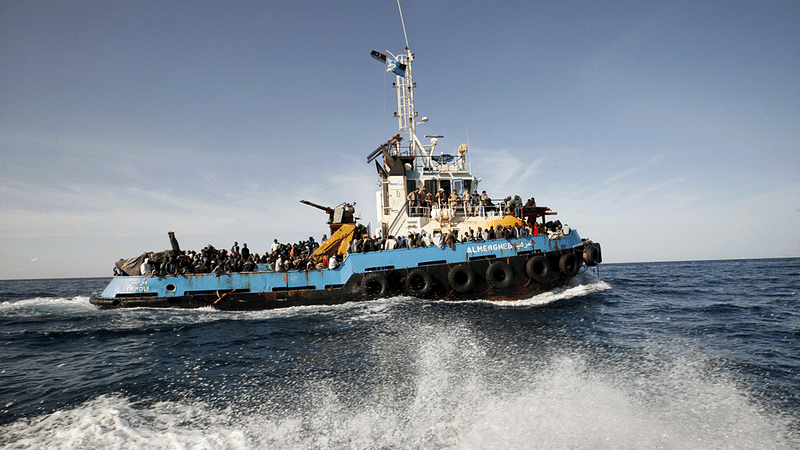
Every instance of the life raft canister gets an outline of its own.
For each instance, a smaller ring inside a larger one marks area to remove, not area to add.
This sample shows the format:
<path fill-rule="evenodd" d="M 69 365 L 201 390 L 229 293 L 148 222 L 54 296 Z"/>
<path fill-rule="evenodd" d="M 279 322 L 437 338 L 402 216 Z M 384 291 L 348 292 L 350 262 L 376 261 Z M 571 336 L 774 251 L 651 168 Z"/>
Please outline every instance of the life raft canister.
<path fill-rule="evenodd" d="M 528 260 L 526 264 L 526 272 L 528 276 L 539 283 L 543 283 L 549 281 L 555 274 L 551 265 L 547 258 L 543 255 L 536 255 Z"/>
<path fill-rule="evenodd" d="M 409 272 L 405 280 L 405 286 L 407 293 L 413 296 L 423 296 L 429 294 L 433 289 L 433 281 L 431 275 L 427 272 L 421 269 L 414 269 Z"/>
<path fill-rule="evenodd" d="M 505 261 L 495 261 L 487 268 L 486 277 L 487 282 L 495 289 L 503 289 L 508 287 L 511 285 L 513 272 L 510 266 Z"/>
<path fill-rule="evenodd" d="M 378 298 L 387 294 L 388 292 L 388 280 L 381 274 L 377 273 L 373 273 L 365 276 L 362 282 L 362 293 L 368 298 Z"/>
<path fill-rule="evenodd" d="M 458 292 L 465 293 L 473 289 L 475 280 L 473 270 L 468 265 L 462 264 L 454 267 L 449 271 L 447 278 L 452 288 Z"/>

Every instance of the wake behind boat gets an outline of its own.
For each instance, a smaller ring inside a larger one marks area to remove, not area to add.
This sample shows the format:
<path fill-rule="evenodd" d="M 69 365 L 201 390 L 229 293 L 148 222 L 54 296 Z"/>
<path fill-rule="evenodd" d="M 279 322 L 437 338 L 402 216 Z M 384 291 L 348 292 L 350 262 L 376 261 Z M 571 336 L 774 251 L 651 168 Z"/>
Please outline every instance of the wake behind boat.
<path fill-rule="evenodd" d="M 495 300 L 520 300 L 564 285 L 583 268 L 594 266 L 602 261 L 600 244 L 581 238 L 576 230 L 549 218 L 557 214 L 548 207 L 537 206 L 533 198 L 524 203 L 519 195 L 497 200 L 477 188 L 481 181 L 469 170 L 467 145 L 461 143 L 454 155 L 434 153 L 441 135 L 424 136 L 425 144 L 417 136 L 418 114 L 414 108 L 413 55 L 407 47 L 399 57 L 374 51 L 370 54 L 396 76 L 399 133 L 367 156 L 367 164 L 375 163 L 380 181 L 376 199 L 381 238 L 374 237 L 357 219 L 353 205 L 345 204 L 332 208 L 301 200 L 328 213 L 331 236 L 317 246 L 311 239 L 304 254 L 296 254 L 283 248 L 274 249 L 258 263 L 233 250 L 207 269 L 196 260 L 203 255 L 188 256 L 171 233 L 172 250 L 146 254 L 116 263 L 119 272 L 101 294 L 93 294 L 90 302 L 104 308 L 133 307 L 213 307 L 225 310 L 256 310 L 305 305 L 328 305 L 404 294 L 420 298 L 452 300 L 476 299 Z"/>

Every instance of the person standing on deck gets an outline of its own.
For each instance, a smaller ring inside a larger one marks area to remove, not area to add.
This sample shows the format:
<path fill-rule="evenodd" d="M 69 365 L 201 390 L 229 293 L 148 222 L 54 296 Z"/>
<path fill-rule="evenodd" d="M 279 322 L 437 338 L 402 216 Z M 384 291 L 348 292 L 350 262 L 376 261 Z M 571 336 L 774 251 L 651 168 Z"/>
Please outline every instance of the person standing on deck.
<path fill-rule="evenodd" d="M 418 206 L 422 208 L 429 207 L 428 200 L 428 193 L 425 188 L 424 185 L 419 191 L 417 195 L 417 200 Z"/>
<path fill-rule="evenodd" d="M 471 196 L 468 190 L 464 190 L 463 194 L 461 198 L 463 204 L 464 212 L 465 217 L 470 215 L 472 214 L 471 205 L 470 207 L 471 201 Z"/>
<path fill-rule="evenodd" d="M 459 196 L 454 192 L 456 191 L 451 191 L 451 192 L 448 198 L 448 206 L 450 210 L 450 216 L 452 219 L 455 215 L 455 212 L 457 208 L 459 200 Z"/>
<path fill-rule="evenodd" d="M 415 212 L 415 208 L 418 206 L 417 199 L 417 195 L 419 191 L 419 189 L 415 189 L 408 194 L 407 198 L 409 210 L 409 216 L 413 216 Z"/>
<path fill-rule="evenodd" d="M 482 193 L 480 197 L 480 214 L 485 217 L 487 212 L 487 207 L 491 204 L 491 200 L 487 194 L 486 191 L 482 191 Z"/>

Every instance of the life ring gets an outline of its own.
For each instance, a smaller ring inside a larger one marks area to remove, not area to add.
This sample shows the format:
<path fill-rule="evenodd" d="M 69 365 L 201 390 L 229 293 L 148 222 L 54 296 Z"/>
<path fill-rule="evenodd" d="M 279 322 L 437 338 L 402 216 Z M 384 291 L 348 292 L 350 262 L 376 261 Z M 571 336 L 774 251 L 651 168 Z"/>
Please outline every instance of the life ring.
<path fill-rule="evenodd" d="M 387 294 L 388 290 L 388 281 L 381 273 L 373 273 L 365 276 L 361 284 L 362 286 L 362 293 L 368 298 L 378 298 Z"/>
<path fill-rule="evenodd" d="M 405 287 L 408 294 L 418 297 L 428 295 L 433 289 L 433 281 L 431 275 L 426 271 L 419 269 L 414 269 L 408 273 L 405 279 Z"/>
<path fill-rule="evenodd" d="M 495 261 L 487 268 L 486 275 L 487 282 L 495 289 L 503 289 L 508 287 L 511 285 L 513 272 L 510 266 L 503 261 Z"/>
<path fill-rule="evenodd" d="M 453 267 L 448 274 L 448 281 L 453 289 L 459 292 L 464 293 L 470 291 L 474 286 L 474 272 L 468 265 L 463 264 Z"/>
<path fill-rule="evenodd" d="M 543 283 L 551 279 L 554 274 L 552 267 L 546 257 L 542 255 L 537 255 L 529 259 L 526 265 L 526 272 L 528 276 L 539 283 Z"/>
<path fill-rule="evenodd" d="M 584 245 L 583 261 L 586 265 L 590 267 L 599 264 L 600 260 L 600 256 L 599 247 L 596 247 L 595 244 L 590 244 L 588 243 Z"/>
<path fill-rule="evenodd" d="M 566 253 L 560 257 L 559 264 L 559 268 L 561 272 L 570 277 L 574 276 L 577 274 L 581 264 L 574 253 Z"/>

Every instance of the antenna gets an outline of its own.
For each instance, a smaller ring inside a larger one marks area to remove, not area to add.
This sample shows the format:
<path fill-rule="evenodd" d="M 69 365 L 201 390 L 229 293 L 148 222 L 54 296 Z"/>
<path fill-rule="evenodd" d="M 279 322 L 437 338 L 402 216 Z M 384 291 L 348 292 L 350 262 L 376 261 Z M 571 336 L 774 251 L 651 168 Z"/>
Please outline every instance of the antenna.
<path fill-rule="evenodd" d="M 401 18 L 401 22 L 403 29 L 406 45 L 406 49 L 410 48 L 409 47 L 406 31 L 405 24 L 404 26 L 404 21 L 401 8 L 400 5 L 400 0 L 397 0 L 398 7 L 400 14 Z"/>

